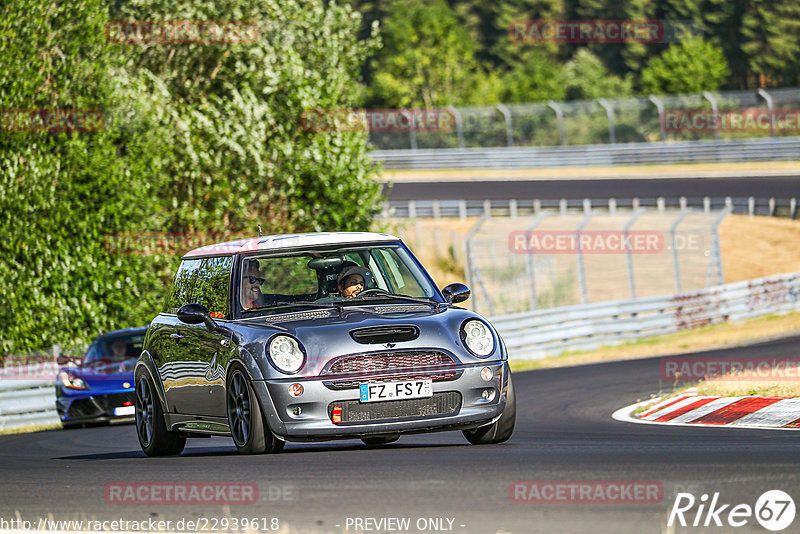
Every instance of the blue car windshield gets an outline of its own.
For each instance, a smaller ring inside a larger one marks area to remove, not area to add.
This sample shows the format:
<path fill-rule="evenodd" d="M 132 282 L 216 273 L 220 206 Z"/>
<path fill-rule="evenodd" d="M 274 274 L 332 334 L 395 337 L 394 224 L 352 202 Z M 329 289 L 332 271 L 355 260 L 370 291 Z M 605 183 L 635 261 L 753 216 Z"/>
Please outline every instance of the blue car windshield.
<path fill-rule="evenodd" d="M 83 360 L 83 367 L 95 367 L 110 364 L 116 364 L 137 359 L 141 353 L 144 339 L 144 333 L 139 334 L 107 338 L 95 341 L 89 348 Z"/>
<path fill-rule="evenodd" d="M 249 256 L 243 262 L 239 296 L 241 308 L 245 310 L 262 309 L 290 304 L 345 305 L 383 299 L 396 300 L 406 297 L 442 302 L 435 287 L 405 248 L 399 245 L 374 245 L 288 253 L 283 255 L 267 255 Z"/>

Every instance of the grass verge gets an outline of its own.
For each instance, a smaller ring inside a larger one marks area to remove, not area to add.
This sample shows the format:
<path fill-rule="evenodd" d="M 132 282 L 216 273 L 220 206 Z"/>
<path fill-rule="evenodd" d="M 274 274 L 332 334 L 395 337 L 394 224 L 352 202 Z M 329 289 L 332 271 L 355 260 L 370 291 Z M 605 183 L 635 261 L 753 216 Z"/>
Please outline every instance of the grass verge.
<path fill-rule="evenodd" d="M 58 423 L 52 423 L 54 424 L 40 425 L 36 425 L 16 428 L 6 429 L 0 429 L 0 435 L 4 435 L 36 432 L 49 430 L 60 429 L 62 424 Z"/>

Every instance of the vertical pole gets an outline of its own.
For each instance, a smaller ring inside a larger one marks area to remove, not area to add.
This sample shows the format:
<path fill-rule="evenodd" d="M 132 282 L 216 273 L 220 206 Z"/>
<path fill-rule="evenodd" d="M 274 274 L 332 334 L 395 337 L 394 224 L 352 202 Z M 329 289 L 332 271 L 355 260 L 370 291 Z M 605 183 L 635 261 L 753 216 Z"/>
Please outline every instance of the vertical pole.
<path fill-rule="evenodd" d="M 715 118 L 718 117 L 718 105 L 716 99 L 713 94 L 708 91 L 703 91 L 702 95 L 711 105 L 713 115 Z M 720 141 L 719 126 L 719 121 L 718 119 L 714 121 L 716 125 L 715 132 L 715 137 L 716 141 Z"/>
<path fill-rule="evenodd" d="M 511 219 L 516 219 L 517 217 L 518 208 L 517 201 L 516 199 L 510 199 L 509 202 L 509 214 Z"/>
<path fill-rule="evenodd" d="M 751 197 L 748 198 L 748 213 L 750 217 L 753 217 L 755 213 L 755 198 L 751 196 Z"/>
<path fill-rule="evenodd" d="M 665 123 L 664 108 L 663 104 L 660 99 L 653 95 L 648 96 L 648 98 L 656 107 L 658 111 L 660 128 L 662 141 L 666 143 L 667 135 Z"/>
<path fill-rule="evenodd" d="M 465 276 L 469 287 L 473 287 L 481 289 L 487 299 L 489 305 L 490 313 L 494 315 L 494 307 L 490 296 L 483 285 L 480 278 L 480 271 L 474 263 L 472 239 L 487 219 L 485 214 L 479 218 L 479 219 L 463 239 L 465 263 Z M 479 301 L 477 297 L 477 291 L 475 291 L 476 297 L 472 303 L 472 309 L 477 312 Z"/>
<path fill-rule="evenodd" d="M 580 238 L 582 230 L 588 225 L 592 218 L 591 212 L 586 215 L 576 230 L 577 250 L 577 260 L 578 276 L 581 304 L 586 304 L 588 299 L 586 281 L 585 268 Z"/>
<path fill-rule="evenodd" d="M 459 203 L 459 219 L 462 221 L 466 220 L 467 214 L 466 204 L 466 200 L 460 200 Z"/>
<path fill-rule="evenodd" d="M 608 204 L 609 214 L 613 216 L 616 215 L 617 203 L 615 198 L 611 197 L 610 199 L 609 197 Z"/>
<path fill-rule="evenodd" d="M 456 108 L 452 106 L 448 106 L 446 109 L 453 115 L 456 128 L 457 136 L 458 148 L 464 148 L 465 144 L 464 140 L 463 123 L 462 119 L 461 114 Z"/>
<path fill-rule="evenodd" d="M 416 204 L 414 200 L 409 200 L 408 203 L 408 216 L 411 220 L 412 219 L 416 218 Z"/>
<path fill-rule="evenodd" d="M 677 246 L 676 231 L 678 226 L 689 213 L 684 210 L 677 218 L 670 227 L 670 236 L 671 240 L 673 271 L 674 271 L 675 293 L 681 293 L 682 289 L 680 269 Z"/>
<path fill-rule="evenodd" d="M 626 246 L 626 263 L 630 294 L 631 298 L 636 298 L 636 289 L 634 269 L 631 247 Z M 624 235 L 627 245 L 627 238 L 631 228 L 637 220 L 645 211 L 645 209 L 639 208 L 634 213 L 630 219 L 626 223 L 624 227 Z"/>
<path fill-rule="evenodd" d="M 767 105 L 770 118 L 770 137 L 775 137 L 775 119 L 773 111 L 773 100 L 771 96 L 763 88 L 759 88 L 757 92 L 758 96 L 761 96 L 765 101 Z"/>
<path fill-rule="evenodd" d="M 560 140 L 561 145 L 566 145 L 565 129 L 564 126 L 563 111 L 561 107 L 556 101 L 550 100 L 547 105 L 555 111 L 557 120 Z"/>
<path fill-rule="evenodd" d="M 507 140 L 507 146 L 512 147 L 514 146 L 512 124 L 512 118 L 511 113 L 507 106 L 501 103 L 496 105 L 497 110 L 503 114 L 505 120 L 505 124 Z"/>
<path fill-rule="evenodd" d="M 605 98 L 601 98 L 597 100 L 597 101 L 600 106 L 603 107 L 606 112 L 608 122 L 608 126 L 610 138 L 610 143 L 615 145 L 615 129 L 613 108 L 611 104 Z"/>
<path fill-rule="evenodd" d="M 711 214 L 710 213 L 710 198 L 707 196 L 703 198 L 703 202 L 704 212 L 707 215 Z"/>
<path fill-rule="evenodd" d="M 484 200 L 483 205 L 483 211 L 484 215 L 487 219 L 491 217 L 491 201 L 487 199 L 488 200 Z"/>
<path fill-rule="evenodd" d="M 437 200 L 433 200 L 432 204 L 433 218 L 437 221 L 440 217 L 440 202 L 437 198 Z"/>
<path fill-rule="evenodd" d="M 712 248 L 710 261 L 714 262 L 716 266 L 717 277 L 716 284 L 724 284 L 724 277 L 720 242 L 719 235 L 719 226 L 724 219 L 726 217 L 731 213 L 731 209 L 728 206 L 721 211 L 712 226 Z"/>
<path fill-rule="evenodd" d="M 535 261 L 534 252 L 530 250 L 527 251 L 526 268 L 529 280 L 529 289 L 530 309 L 535 310 L 538 306 L 538 298 L 536 288 Z M 533 220 L 530 225 L 526 228 L 526 239 L 547 215 L 547 213 L 539 213 Z"/>

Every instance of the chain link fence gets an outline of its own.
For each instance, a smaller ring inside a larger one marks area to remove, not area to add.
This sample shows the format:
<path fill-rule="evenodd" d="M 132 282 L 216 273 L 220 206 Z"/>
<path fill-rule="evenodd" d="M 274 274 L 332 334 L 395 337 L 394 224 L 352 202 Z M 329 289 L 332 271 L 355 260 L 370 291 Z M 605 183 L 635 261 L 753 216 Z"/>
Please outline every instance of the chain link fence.
<path fill-rule="evenodd" d="M 482 217 L 463 239 L 465 275 L 472 292 L 472 309 L 491 316 L 514 314 L 537 309 L 694 291 L 724 282 L 718 227 L 731 210 L 726 207 L 719 211 L 683 210 L 658 211 L 641 208 L 632 211 L 572 213 L 544 212 L 529 217 L 503 218 Z"/>
<path fill-rule="evenodd" d="M 483 147 L 523 147 L 679 141 L 794 136 L 800 134 L 800 127 L 797 123 L 797 114 L 800 109 L 800 88 L 782 88 L 756 91 L 728 91 L 713 93 L 609 99 L 521 104 L 499 104 L 495 106 L 446 108 L 451 116 L 450 127 L 431 131 L 410 121 L 410 126 L 396 131 L 370 132 L 370 140 L 375 150 Z"/>

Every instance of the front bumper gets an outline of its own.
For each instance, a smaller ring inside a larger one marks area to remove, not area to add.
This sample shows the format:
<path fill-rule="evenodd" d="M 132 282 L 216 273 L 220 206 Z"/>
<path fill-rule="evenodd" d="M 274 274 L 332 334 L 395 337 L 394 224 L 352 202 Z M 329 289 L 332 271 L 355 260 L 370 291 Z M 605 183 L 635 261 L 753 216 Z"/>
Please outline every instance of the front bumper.
<path fill-rule="evenodd" d="M 306 441 L 355 438 L 373 435 L 414 433 L 471 428 L 491 423 L 501 415 L 505 406 L 508 369 L 504 361 L 494 361 L 458 366 L 459 376 L 451 381 L 433 382 L 434 398 L 427 402 L 403 405 L 410 401 L 400 400 L 371 403 L 359 403 L 359 388 L 333 389 L 330 383 L 343 382 L 329 377 L 309 379 L 290 378 L 286 379 L 253 381 L 253 385 L 264 406 L 273 407 L 280 423 L 270 428 L 283 439 L 291 441 Z M 332 407 L 345 405 L 362 412 L 355 416 L 363 420 L 334 423 L 331 416 Z M 305 390 L 297 399 L 289 394 L 289 385 L 300 383 Z M 492 379 L 484 381 L 480 372 L 485 366 L 493 371 Z M 361 377 L 359 382 L 368 382 L 367 377 Z M 390 381 L 383 375 L 379 381 Z M 376 405 L 381 405 L 379 409 L 369 410 Z M 484 398 L 484 392 L 488 392 L 488 398 Z M 378 418 L 369 418 L 372 413 Z"/>
<path fill-rule="evenodd" d="M 57 411 L 63 423 L 75 423 L 106 422 L 114 420 L 132 418 L 135 414 L 118 414 L 114 411 L 119 408 L 132 408 L 135 398 L 135 391 L 131 388 L 99 393 L 93 395 L 85 394 L 63 394 L 57 395 L 56 402 Z M 124 405 L 130 403 L 128 407 Z"/>

